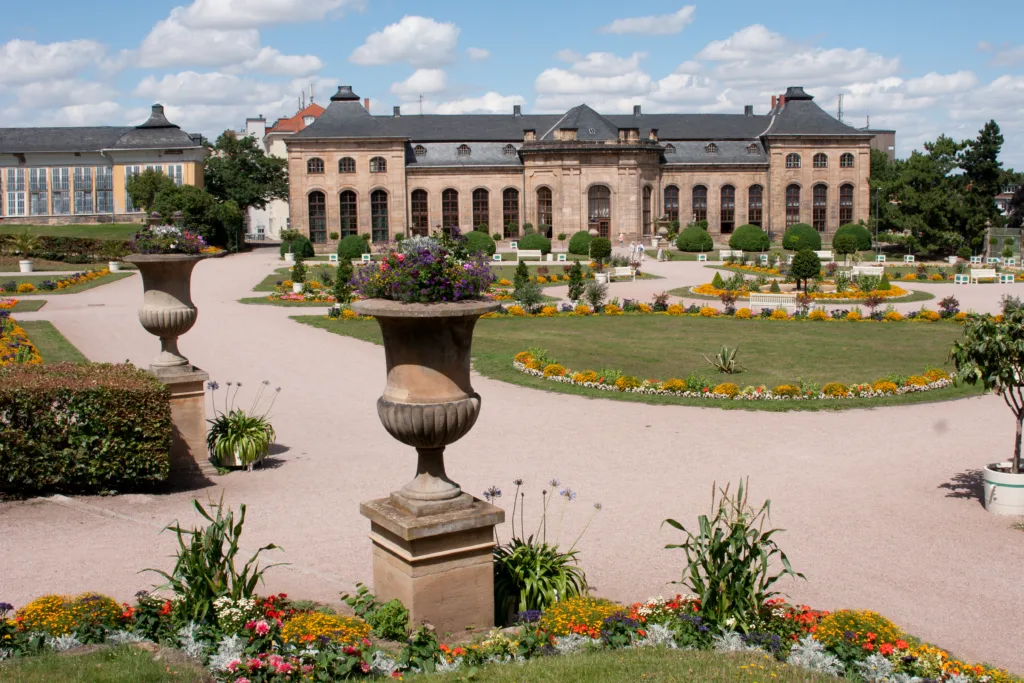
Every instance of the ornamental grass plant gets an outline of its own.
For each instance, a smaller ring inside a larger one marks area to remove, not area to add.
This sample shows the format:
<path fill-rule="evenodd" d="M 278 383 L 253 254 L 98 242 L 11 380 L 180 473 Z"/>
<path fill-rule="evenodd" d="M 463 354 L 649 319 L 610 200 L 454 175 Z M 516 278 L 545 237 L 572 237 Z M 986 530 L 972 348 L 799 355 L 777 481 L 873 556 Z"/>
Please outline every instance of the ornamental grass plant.
<path fill-rule="evenodd" d="M 262 404 L 270 382 L 265 379 L 260 385 L 248 410 L 237 407 L 236 402 L 241 383 L 228 382 L 225 393 L 223 410 L 218 409 L 215 395 L 220 385 L 215 381 L 206 382 L 215 418 L 208 420 L 207 446 L 215 462 L 223 468 L 235 463 L 250 470 L 268 454 L 270 445 L 276 440 L 276 433 L 269 419 L 269 415 L 277 396 L 281 390 L 280 386 L 274 390 L 265 408 Z"/>

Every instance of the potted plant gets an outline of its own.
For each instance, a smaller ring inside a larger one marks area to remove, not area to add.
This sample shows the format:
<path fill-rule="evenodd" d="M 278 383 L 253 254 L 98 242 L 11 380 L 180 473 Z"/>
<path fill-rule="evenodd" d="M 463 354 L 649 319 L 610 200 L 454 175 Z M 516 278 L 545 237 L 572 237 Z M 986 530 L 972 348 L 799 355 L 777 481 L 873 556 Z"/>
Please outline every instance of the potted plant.
<path fill-rule="evenodd" d="M 281 232 L 280 237 L 282 241 L 288 243 L 288 250 L 284 255 L 285 261 L 288 263 L 295 263 L 294 243 L 302 234 L 296 230 L 285 230 Z"/>
<path fill-rule="evenodd" d="M 128 250 L 123 241 L 117 240 L 109 240 L 104 243 L 103 248 L 103 254 L 108 260 L 108 268 L 111 273 L 121 272 L 121 259 L 128 255 Z"/>
<path fill-rule="evenodd" d="M 207 383 L 215 417 L 208 421 L 210 425 L 207 435 L 207 444 L 212 461 L 221 468 L 243 467 L 250 471 L 268 455 L 270 446 L 277 438 L 268 416 L 281 387 L 275 390 L 265 410 L 260 410 L 269 381 L 262 382 L 248 411 L 237 407 L 234 403 L 242 383 L 236 383 L 232 394 L 232 382 L 228 383 L 222 412 L 216 407 L 215 393 L 219 388 L 218 382 L 212 381 Z"/>
<path fill-rule="evenodd" d="M 381 329 L 386 356 L 387 381 L 383 395 L 377 400 L 378 414 L 385 428 L 397 440 L 418 450 L 417 475 L 396 494 L 401 504 L 415 514 L 425 514 L 432 504 L 461 499 L 473 503 L 446 474 L 443 455 L 445 447 L 461 438 L 474 426 L 482 402 L 470 383 L 470 355 L 474 326 L 481 315 L 498 310 L 500 303 L 483 298 L 493 278 L 485 253 L 468 254 L 464 240 L 456 227 L 449 236 L 408 238 L 395 250 L 387 252 L 382 260 L 361 267 L 352 279 L 356 294 L 363 299 L 351 305 L 354 312 L 375 317 Z"/>
<path fill-rule="evenodd" d="M 225 254 L 222 250 L 211 250 L 198 234 L 170 225 L 156 225 L 140 231 L 128 246 L 132 254 L 123 259 L 127 262 L 135 264 L 141 272 L 145 298 L 139 312 L 140 322 L 147 331 L 161 339 L 161 352 L 151 365 L 151 369 L 190 369 L 189 361 L 178 350 L 176 341 L 194 325 L 198 313 L 190 297 L 190 279 L 192 270 L 199 261 L 207 257 Z"/>
<path fill-rule="evenodd" d="M 1024 423 L 1024 308 L 1007 305 L 1001 320 L 985 315 L 970 315 L 965 322 L 963 337 L 954 343 L 950 356 L 956 367 L 958 379 L 972 385 L 979 384 L 1001 396 L 1013 413 L 1016 422 L 1013 460 L 986 464 L 984 471 L 984 505 L 989 512 L 1002 515 L 1024 515 L 1024 462 L 1022 458 L 1022 427 Z"/>
<path fill-rule="evenodd" d="M 295 259 L 295 263 L 291 270 L 292 290 L 294 294 L 300 294 L 304 291 L 307 272 L 307 268 L 301 255 Z"/>
<path fill-rule="evenodd" d="M 32 262 L 29 257 L 39 248 L 39 238 L 31 234 L 27 228 L 23 232 L 16 237 L 13 242 L 13 252 L 21 257 L 19 261 L 19 269 L 21 273 L 30 273 L 34 271 L 34 267 Z"/>

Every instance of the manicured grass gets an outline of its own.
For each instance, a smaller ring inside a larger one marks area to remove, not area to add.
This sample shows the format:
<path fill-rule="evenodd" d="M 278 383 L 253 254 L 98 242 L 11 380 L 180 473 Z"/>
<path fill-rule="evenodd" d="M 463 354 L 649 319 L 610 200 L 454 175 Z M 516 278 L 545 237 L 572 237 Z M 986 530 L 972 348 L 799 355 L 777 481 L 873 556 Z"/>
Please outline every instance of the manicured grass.
<path fill-rule="evenodd" d="M 111 273 L 105 276 L 77 285 L 63 289 L 45 291 L 38 289 L 26 295 L 33 296 L 43 296 L 72 294 L 108 284 L 132 275 L 131 271 L 130 272 Z M 0 282 L 14 281 L 18 284 L 29 283 L 38 287 L 43 281 L 56 279 L 61 276 L 24 276 L 26 277 L 8 278 L 0 277 Z M 5 293 L 5 296 L 18 296 L 17 292 Z M 85 272 L 85 270 L 79 270 L 74 272 Z"/>
<path fill-rule="evenodd" d="M 30 340 L 37 349 L 42 357 L 44 364 L 54 364 L 63 362 L 82 363 L 87 363 L 88 359 L 74 346 L 48 321 L 18 321 L 18 325 L 24 329 Z"/>
<path fill-rule="evenodd" d="M 90 270 L 106 267 L 107 261 L 84 264 L 72 264 L 61 261 L 53 261 L 35 258 L 31 258 L 36 271 L 58 271 L 77 272 L 89 269 Z M 20 269 L 17 257 L 5 256 L 0 256 L 0 273 L 18 273 Z M 122 269 L 136 269 L 132 264 L 122 263 Z"/>
<path fill-rule="evenodd" d="M 171 663 L 165 660 L 154 661 L 153 654 L 140 649 L 125 646 L 117 648 L 102 650 L 84 655 L 59 655 L 51 654 L 12 660 L 0 663 L 0 680 L 11 683 L 199 683 L 210 679 L 200 667 L 186 663 Z"/>
<path fill-rule="evenodd" d="M 293 301 L 270 300 L 265 297 L 249 297 L 239 300 L 240 303 L 254 305 L 270 305 L 272 306 L 308 308 L 317 307 L 323 308 L 335 306 L 333 302 L 315 302 Z"/>
<path fill-rule="evenodd" d="M 888 299 L 893 303 L 912 303 L 932 300 L 936 296 L 929 292 L 921 290 L 913 290 L 907 295 L 902 297 Z M 668 291 L 670 295 L 689 298 L 719 301 L 719 297 L 693 293 L 690 287 L 682 287 Z M 813 305 L 827 308 L 832 305 L 843 306 L 862 305 L 862 301 L 843 299 L 823 299 Z M 738 308 L 748 304 L 747 300 L 739 299 L 736 304 Z"/>
<path fill-rule="evenodd" d="M 731 381 L 741 386 L 763 384 L 772 387 L 801 379 L 822 384 L 831 381 L 847 383 L 872 382 L 893 373 L 905 375 L 920 374 L 928 367 L 951 368 L 946 359 L 951 343 L 961 335 L 961 327 L 950 323 L 907 323 L 901 324 L 715 319 L 650 315 L 644 316 L 529 318 L 504 318 L 479 320 L 474 339 L 474 368 L 483 375 L 506 382 L 558 392 L 636 402 L 712 406 L 736 409 L 807 410 L 867 407 L 935 401 L 977 395 L 980 390 L 960 385 L 936 391 L 873 399 L 820 400 L 801 402 L 720 401 L 602 391 L 535 378 L 517 371 L 512 365 L 513 354 L 537 346 L 547 349 L 548 356 L 575 371 L 611 368 L 642 378 L 682 378 L 694 371 L 719 381 Z M 318 316 L 294 317 L 299 322 L 375 343 L 381 343 L 379 326 L 370 321 L 334 321 Z M 745 372 L 729 376 L 716 374 L 703 355 L 712 357 L 723 344 L 739 348 L 738 359 Z"/>
<path fill-rule="evenodd" d="M 563 276 L 568 274 L 562 268 L 567 264 L 552 264 L 544 263 L 540 265 L 549 266 L 549 272 L 560 276 L 559 281 L 539 284 L 542 288 L 554 286 L 568 286 L 568 281 Z M 491 269 L 495 277 L 496 282 L 502 279 L 506 279 L 513 282 L 516 266 L 492 266 Z M 641 267 L 641 274 L 637 276 L 637 280 L 645 280 L 664 279 L 658 276 L 643 272 Z M 584 275 L 591 271 L 588 266 L 584 265 L 583 270 Z M 617 278 L 616 282 L 626 281 L 626 278 Z M 535 277 L 541 273 L 532 272 L 531 276 Z"/>
<path fill-rule="evenodd" d="M 29 312 L 34 312 L 40 310 L 45 304 L 47 300 L 41 299 L 19 299 L 17 304 L 11 309 L 5 309 L 12 313 Z M 16 294 L 14 298 L 18 298 Z"/>
<path fill-rule="evenodd" d="M 77 237 L 98 239 L 127 240 L 132 238 L 143 227 L 141 223 L 137 224 L 84 224 L 43 226 L 3 223 L 0 227 L 0 234 L 19 234 L 28 229 L 30 233 L 38 236 Z"/>

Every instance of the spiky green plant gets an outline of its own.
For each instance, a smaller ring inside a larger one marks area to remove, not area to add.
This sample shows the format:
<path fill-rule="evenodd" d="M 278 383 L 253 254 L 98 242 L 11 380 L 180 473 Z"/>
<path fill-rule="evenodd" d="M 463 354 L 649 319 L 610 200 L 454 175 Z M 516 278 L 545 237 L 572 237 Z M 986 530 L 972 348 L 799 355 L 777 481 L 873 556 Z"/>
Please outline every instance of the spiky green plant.
<path fill-rule="evenodd" d="M 724 344 L 718 354 L 712 360 L 704 355 L 705 360 L 713 366 L 720 372 L 726 374 L 734 374 L 742 371 L 742 367 L 738 363 L 736 359 L 738 351 L 738 347 L 731 349 Z"/>

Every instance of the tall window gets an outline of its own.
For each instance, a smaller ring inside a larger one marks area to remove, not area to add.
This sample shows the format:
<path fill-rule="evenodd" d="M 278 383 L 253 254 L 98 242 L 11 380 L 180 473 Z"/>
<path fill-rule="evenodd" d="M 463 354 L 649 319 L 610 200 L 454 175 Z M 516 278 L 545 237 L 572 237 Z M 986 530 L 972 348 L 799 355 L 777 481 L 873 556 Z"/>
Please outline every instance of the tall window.
<path fill-rule="evenodd" d="M 792 153 L 786 156 L 786 168 L 796 169 L 801 167 L 801 161 L 800 154 Z"/>
<path fill-rule="evenodd" d="M 453 189 L 447 189 L 442 192 L 442 230 L 449 234 L 452 227 L 458 227 L 460 224 L 459 207 L 459 196 L 457 191 Z"/>
<path fill-rule="evenodd" d="M 707 221 L 707 187 L 698 185 L 693 188 L 692 193 L 692 204 L 693 222 Z"/>
<path fill-rule="evenodd" d="M 553 209 L 552 192 L 550 188 L 546 187 L 542 187 L 537 189 L 537 218 L 538 230 L 542 230 L 541 226 L 546 226 L 549 231 L 553 224 Z"/>
<path fill-rule="evenodd" d="M 828 158 L 826 154 L 822 153 L 816 153 L 813 158 L 813 168 L 818 169 L 823 169 L 828 167 Z"/>
<path fill-rule="evenodd" d="M 93 207 L 93 194 L 92 167 L 76 167 L 74 170 L 74 210 L 75 214 L 91 214 L 94 212 Z"/>
<path fill-rule="evenodd" d="M 324 163 L 322 159 L 318 158 L 312 158 L 307 161 L 307 174 L 324 174 Z"/>
<path fill-rule="evenodd" d="M 664 193 L 664 215 L 670 221 L 679 221 L 679 188 L 674 185 L 665 186 Z"/>
<path fill-rule="evenodd" d="M 650 186 L 644 186 L 642 193 L 642 227 L 643 235 L 648 236 L 652 234 L 652 223 L 651 208 L 652 190 Z"/>
<path fill-rule="evenodd" d="M 340 217 L 340 226 L 339 233 L 341 238 L 351 235 L 358 235 L 358 217 L 357 196 L 355 191 L 347 190 L 340 193 L 339 199 Z"/>
<path fill-rule="evenodd" d="M 6 187 L 7 191 L 6 212 L 6 216 L 22 216 L 26 215 L 26 200 L 25 196 L 26 188 L 25 169 L 15 168 L 9 168 L 7 171 Z"/>
<path fill-rule="evenodd" d="M 314 191 L 309 194 L 308 199 L 308 214 L 309 236 L 311 241 L 315 243 L 321 243 L 326 242 L 326 198 L 324 193 L 319 191 Z"/>
<path fill-rule="evenodd" d="M 167 175 L 174 181 L 177 186 L 183 185 L 183 164 L 169 164 L 166 168 Z"/>
<path fill-rule="evenodd" d="M 854 168 L 854 155 L 851 153 L 843 153 L 840 158 L 840 168 Z"/>
<path fill-rule="evenodd" d="M 482 226 L 489 226 L 489 193 L 487 189 L 480 188 L 473 191 L 472 198 L 472 206 L 473 224 L 474 228 L 478 228 Z"/>
<path fill-rule="evenodd" d="M 96 213 L 114 213 L 113 188 L 113 171 L 112 167 L 105 166 L 96 168 L 95 178 L 96 200 Z"/>
<path fill-rule="evenodd" d="M 125 166 L 125 198 L 126 196 L 125 204 L 127 213 L 141 212 L 141 209 L 135 207 L 130 195 L 127 191 L 127 185 L 130 178 L 136 175 L 142 174 L 142 166 L 134 165 L 136 166 Z"/>
<path fill-rule="evenodd" d="M 786 187 L 786 225 L 787 227 L 800 222 L 800 186 L 793 184 Z"/>
<path fill-rule="evenodd" d="M 503 193 L 503 225 L 505 237 L 516 237 L 519 233 L 519 190 L 512 188 L 507 188 Z"/>
<path fill-rule="evenodd" d="M 735 224 L 735 188 L 729 184 L 721 188 L 720 219 L 720 229 L 723 234 L 730 233 L 734 230 Z"/>
<path fill-rule="evenodd" d="M 339 173 L 345 174 L 348 173 L 355 173 L 356 169 L 355 160 L 350 157 L 344 157 L 339 160 Z"/>
<path fill-rule="evenodd" d="M 763 220 L 763 189 L 761 185 L 752 185 L 748 190 L 748 213 L 747 222 L 762 228 Z"/>
<path fill-rule="evenodd" d="M 820 232 L 825 232 L 827 225 L 827 209 L 828 189 L 826 185 L 822 184 L 818 184 L 813 187 L 812 200 L 812 219 L 813 227 Z"/>
<path fill-rule="evenodd" d="M 600 235 L 606 238 L 610 236 L 610 203 L 611 193 L 608 187 L 601 185 L 595 185 L 588 190 L 588 220 L 590 228 L 598 230 Z"/>
<path fill-rule="evenodd" d="M 411 231 L 413 235 L 426 236 L 429 231 L 428 196 L 425 190 L 420 189 L 412 191 L 411 200 Z"/>
<path fill-rule="evenodd" d="M 854 219 L 853 212 L 854 186 L 850 184 L 845 184 L 840 187 L 839 196 L 839 221 L 840 225 L 852 223 Z"/>
<path fill-rule="evenodd" d="M 48 196 L 47 169 L 43 168 L 34 168 L 29 170 L 29 188 L 30 210 L 30 215 L 46 215 L 49 213 L 48 208 Z"/>
<path fill-rule="evenodd" d="M 388 201 L 388 193 L 384 190 L 379 189 L 371 192 L 371 234 L 373 242 L 385 242 L 389 240 Z"/>
<path fill-rule="evenodd" d="M 370 173 L 385 173 L 387 170 L 387 163 L 385 158 L 381 157 L 374 157 L 370 159 Z"/>

